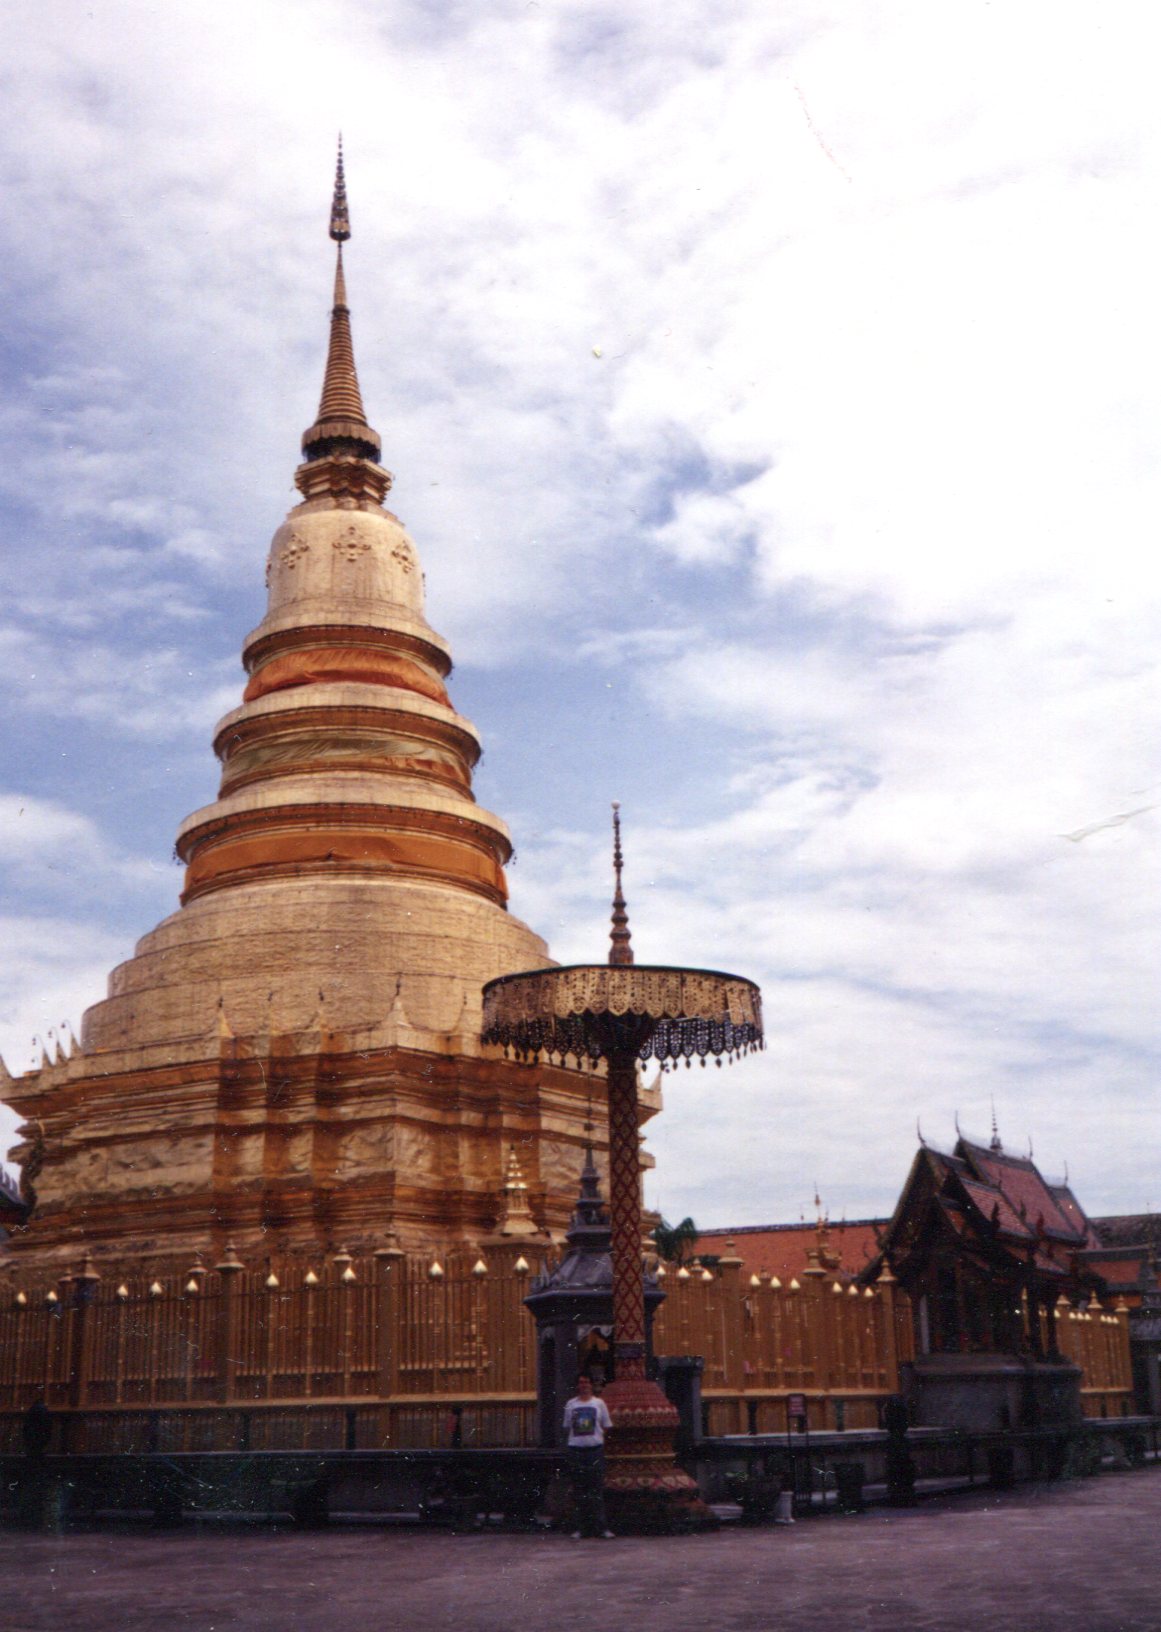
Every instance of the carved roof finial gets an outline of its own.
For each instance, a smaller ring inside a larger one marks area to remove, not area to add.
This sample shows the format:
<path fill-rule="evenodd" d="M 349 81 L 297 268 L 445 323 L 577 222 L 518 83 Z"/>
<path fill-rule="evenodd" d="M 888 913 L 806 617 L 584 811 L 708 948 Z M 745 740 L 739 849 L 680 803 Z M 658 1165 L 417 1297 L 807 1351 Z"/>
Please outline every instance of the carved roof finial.
<path fill-rule="evenodd" d="M 622 872 L 623 860 L 620 828 L 619 803 L 614 801 L 612 806 L 613 814 L 614 846 L 613 855 L 615 886 L 612 908 L 611 944 L 608 961 L 611 966 L 631 966 L 634 962 L 628 916 L 622 889 Z"/>

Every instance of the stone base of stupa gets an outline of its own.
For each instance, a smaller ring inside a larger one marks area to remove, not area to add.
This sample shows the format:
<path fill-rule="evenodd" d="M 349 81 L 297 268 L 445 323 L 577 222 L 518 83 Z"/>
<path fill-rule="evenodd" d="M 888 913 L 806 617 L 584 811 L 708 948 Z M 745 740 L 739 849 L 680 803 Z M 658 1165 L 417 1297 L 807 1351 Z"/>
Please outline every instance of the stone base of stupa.
<path fill-rule="evenodd" d="M 72 1272 L 86 1253 L 124 1266 L 130 1259 L 186 1271 L 197 1257 L 213 1265 L 231 1241 L 247 1261 L 262 1253 L 317 1255 L 340 1246 L 373 1253 L 390 1235 L 406 1252 L 439 1254 L 481 1242 L 501 1221 L 508 1154 L 516 1147 L 537 1237 L 559 1239 L 568 1224 L 587 1141 L 590 1107 L 604 1086 L 593 1074 L 469 1054 L 470 1038 L 420 1035 L 391 1020 L 362 1032 L 217 1038 L 200 1046 L 75 1056 L 12 1083 L 7 1096 L 27 1118 L 20 1155 L 26 1159 L 36 1203 L 28 1223 L 5 1247 L 27 1272 Z M 651 1114 L 659 1096 L 642 1094 L 644 1109 Z"/>

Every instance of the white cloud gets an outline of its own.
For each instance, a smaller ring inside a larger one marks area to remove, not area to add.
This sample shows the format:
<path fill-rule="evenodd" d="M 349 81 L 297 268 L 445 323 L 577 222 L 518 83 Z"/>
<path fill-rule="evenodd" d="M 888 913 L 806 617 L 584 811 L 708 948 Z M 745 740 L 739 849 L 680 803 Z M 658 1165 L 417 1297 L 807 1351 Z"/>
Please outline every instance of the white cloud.
<path fill-rule="evenodd" d="M 37 904 L 75 920 L 82 940 L 95 944 L 92 937 L 126 910 L 172 909 L 180 878 L 175 868 L 129 852 L 111 839 L 87 816 L 56 803 L 30 795 L 0 792 L 0 881 L 6 901 L 26 907 Z M 35 932 L 35 918 L 30 915 L 15 920 L 9 928 L 7 956 L 15 965 L 24 954 L 14 949 L 13 937 L 31 937 L 37 962 L 53 948 L 53 935 L 40 938 Z M 21 984 L 14 973 L 9 974 L 9 992 L 13 980 Z"/>

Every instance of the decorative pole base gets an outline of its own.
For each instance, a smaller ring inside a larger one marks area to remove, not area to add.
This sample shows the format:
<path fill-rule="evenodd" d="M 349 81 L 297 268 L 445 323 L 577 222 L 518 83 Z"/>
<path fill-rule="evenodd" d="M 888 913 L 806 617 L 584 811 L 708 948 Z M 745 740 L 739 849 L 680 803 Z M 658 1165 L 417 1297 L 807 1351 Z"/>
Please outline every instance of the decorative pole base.
<path fill-rule="evenodd" d="M 606 1512 L 613 1530 L 621 1534 L 683 1533 L 696 1529 L 716 1528 L 718 1519 L 701 1498 L 695 1480 L 676 1463 L 675 1436 L 680 1421 L 676 1410 L 656 1383 L 634 1376 L 609 1383 L 601 1395 L 612 1417 L 613 1431 L 606 1450 L 605 1493 Z"/>
<path fill-rule="evenodd" d="M 695 1481 L 679 1467 L 674 1449 L 679 1416 L 658 1385 L 645 1379 L 646 1320 L 641 1255 L 641 1183 L 637 1091 L 637 1064 L 651 1056 L 663 1062 L 737 1055 L 762 1044 L 760 993 L 754 983 L 719 972 L 634 964 L 622 890 L 619 821 L 615 815 L 613 927 L 608 965 L 555 967 L 499 977 L 485 985 L 482 1041 L 515 1049 L 521 1060 L 553 1054 L 582 1061 L 605 1060 L 609 1127 L 610 1221 L 615 1380 L 602 1393 L 614 1429 L 606 1451 L 605 1493 L 608 1518 L 614 1529 L 629 1533 L 678 1532 L 714 1526 L 716 1517 L 700 1498 Z"/>

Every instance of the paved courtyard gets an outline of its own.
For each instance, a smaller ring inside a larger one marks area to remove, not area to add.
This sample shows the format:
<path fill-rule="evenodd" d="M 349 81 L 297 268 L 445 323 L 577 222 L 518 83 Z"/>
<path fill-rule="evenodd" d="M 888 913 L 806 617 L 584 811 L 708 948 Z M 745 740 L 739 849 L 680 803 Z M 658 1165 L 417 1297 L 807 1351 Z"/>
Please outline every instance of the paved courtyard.
<path fill-rule="evenodd" d="M 916 1510 L 800 1521 L 793 1529 L 728 1530 L 694 1538 L 573 1542 L 555 1535 L 443 1534 L 416 1530 L 338 1529 L 321 1533 L 200 1528 L 153 1534 L 96 1530 L 59 1536 L 0 1534 L 0 1627 L 10 1632 L 143 1632 L 172 1628 L 203 1632 L 428 1632 L 544 1632 L 598 1625 L 610 1632 L 726 1632 L 736 1629 L 823 1629 L 827 1632 L 1105 1632 L 1161 1632 L 1161 1469 L 1070 1483 L 931 1500 Z"/>

